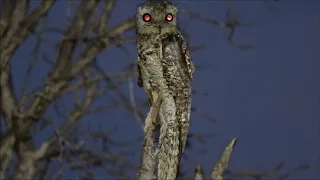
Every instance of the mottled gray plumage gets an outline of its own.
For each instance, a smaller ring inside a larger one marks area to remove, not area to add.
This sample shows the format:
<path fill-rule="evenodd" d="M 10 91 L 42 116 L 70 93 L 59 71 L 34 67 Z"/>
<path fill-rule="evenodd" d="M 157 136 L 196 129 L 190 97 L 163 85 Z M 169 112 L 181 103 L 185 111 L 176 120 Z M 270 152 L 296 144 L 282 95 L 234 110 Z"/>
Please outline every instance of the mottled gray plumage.
<path fill-rule="evenodd" d="M 160 125 L 159 152 L 159 164 L 158 169 L 159 179 L 171 179 L 170 174 L 178 172 L 160 172 L 163 171 L 177 171 L 179 167 L 173 168 L 169 164 L 179 163 L 180 159 L 179 155 L 183 152 L 186 143 L 189 125 L 191 106 L 191 86 L 194 69 L 189 50 L 186 42 L 183 38 L 178 28 L 177 15 L 178 9 L 172 4 L 166 1 L 149 1 L 138 8 L 136 17 L 137 27 L 138 68 L 139 72 L 139 76 L 138 85 L 144 88 L 148 96 L 151 105 L 154 103 L 150 92 L 159 91 L 162 101 L 159 112 Z M 151 15 L 148 22 L 144 21 L 144 15 Z M 173 16 L 172 22 L 166 19 L 168 14 Z"/>

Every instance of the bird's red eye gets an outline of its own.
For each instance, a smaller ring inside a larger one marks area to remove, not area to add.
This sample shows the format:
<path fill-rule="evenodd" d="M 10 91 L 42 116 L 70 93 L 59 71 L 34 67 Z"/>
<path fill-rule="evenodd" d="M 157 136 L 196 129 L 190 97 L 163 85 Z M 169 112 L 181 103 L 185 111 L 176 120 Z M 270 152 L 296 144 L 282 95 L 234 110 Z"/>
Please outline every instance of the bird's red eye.
<path fill-rule="evenodd" d="M 166 20 L 168 21 L 172 21 L 173 19 L 173 15 L 170 13 L 169 12 L 166 16 Z"/>
<path fill-rule="evenodd" d="M 146 13 L 146 14 L 143 15 L 143 19 L 145 22 L 149 22 L 151 19 L 151 15 Z"/>

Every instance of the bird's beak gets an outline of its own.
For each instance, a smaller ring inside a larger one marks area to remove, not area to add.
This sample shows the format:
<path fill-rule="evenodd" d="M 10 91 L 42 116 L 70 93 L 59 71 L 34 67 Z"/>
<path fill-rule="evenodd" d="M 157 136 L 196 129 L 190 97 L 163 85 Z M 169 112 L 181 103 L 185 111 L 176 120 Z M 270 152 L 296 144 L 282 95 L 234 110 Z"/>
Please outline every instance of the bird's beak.
<path fill-rule="evenodd" d="M 158 25 L 159 32 L 161 35 L 161 25 Z"/>

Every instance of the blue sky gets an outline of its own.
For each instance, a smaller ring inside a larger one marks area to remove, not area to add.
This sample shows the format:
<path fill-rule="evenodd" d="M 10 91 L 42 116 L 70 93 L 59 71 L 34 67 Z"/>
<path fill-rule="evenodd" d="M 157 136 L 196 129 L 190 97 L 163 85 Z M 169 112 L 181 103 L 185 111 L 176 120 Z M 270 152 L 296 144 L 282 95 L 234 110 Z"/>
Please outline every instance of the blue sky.
<path fill-rule="evenodd" d="M 252 27 L 238 28 L 234 38 L 237 44 L 253 44 L 255 48 L 245 51 L 241 51 L 228 44 L 222 30 L 213 25 L 205 23 L 196 19 L 189 20 L 186 15 L 181 14 L 181 27 L 188 32 L 190 45 L 203 45 L 205 48 L 193 53 L 193 59 L 195 63 L 199 67 L 196 71 L 193 86 L 197 92 L 208 92 L 210 95 L 197 94 L 193 95 L 193 106 L 200 112 L 215 118 L 216 122 L 209 121 L 198 113 L 193 113 L 191 121 L 191 133 L 207 135 L 206 144 L 193 143 L 193 150 L 187 150 L 188 160 L 183 160 L 183 169 L 188 170 L 193 169 L 197 163 L 202 163 L 206 172 L 208 172 L 227 143 L 235 136 L 239 139 L 229 168 L 236 170 L 248 169 L 263 170 L 270 168 L 282 160 L 286 162 L 285 170 L 289 170 L 301 163 L 311 165 L 311 169 L 307 171 L 293 174 L 298 178 L 320 178 L 320 68 L 320 20 L 319 1 L 281 1 L 272 5 L 261 1 L 237 1 L 232 3 L 234 10 L 238 13 L 240 21 L 253 23 Z M 143 134 L 133 114 L 120 108 L 113 108 L 97 115 L 90 115 L 82 120 L 80 129 L 85 131 L 89 123 L 91 128 L 99 128 L 106 131 L 112 130 L 117 124 L 120 128 L 112 133 L 112 137 L 117 140 L 132 141 Z M 136 48 L 131 45 L 127 45 L 130 56 L 123 53 L 121 49 L 112 46 L 98 56 L 98 61 L 107 72 L 114 72 L 123 71 L 127 64 L 136 60 Z M 224 21 L 226 6 L 223 1 L 207 1 L 175 0 L 177 6 L 219 21 Z M 36 39 L 32 37 L 27 40 L 16 54 L 13 61 L 14 83 L 17 94 L 21 93 L 21 83 L 29 61 L 24 57 L 29 57 Z M 111 25 L 115 25 L 126 18 L 134 15 L 137 5 L 143 1 L 119 0 L 112 14 Z M 64 27 L 66 11 L 66 1 L 60 0 L 51 11 L 49 15 L 49 26 Z M 32 75 L 29 90 L 33 89 L 41 85 L 51 67 L 42 60 L 37 66 Z M 135 163 L 139 163 L 140 143 L 135 143 L 129 147 L 138 153 L 130 159 Z M 45 52 L 53 60 L 55 56 L 55 49 L 50 45 L 42 47 L 41 51 Z M 144 92 L 136 84 L 136 77 L 134 83 L 134 89 L 138 99 L 146 99 Z M 52 131 L 48 130 L 35 138 L 36 143 L 40 143 L 43 137 L 48 137 Z M 98 100 L 95 104 L 112 104 L 111 99 L 107 97 Z M 52 41 L 57 42 L 61 37 L 49 33 L 46 37 Z M 104 170 L 97 170 L 97 176 L 108 177 Z M 71 97 L 65 96 L 64 100 L 66 106 L 70 105 Z M 124 92 L 129 93 L 127 82 L 122 87 Z M 86 141 L 87 146 L 93 146 L 94 142 Z M 56 119 L 54 124 L 58 125 L 63 121 Z M 48 114 L 54 116 L 52 110 L 48 110 Z M 32 5 L 37 5 L 39 1 L 34 1 Z"/>

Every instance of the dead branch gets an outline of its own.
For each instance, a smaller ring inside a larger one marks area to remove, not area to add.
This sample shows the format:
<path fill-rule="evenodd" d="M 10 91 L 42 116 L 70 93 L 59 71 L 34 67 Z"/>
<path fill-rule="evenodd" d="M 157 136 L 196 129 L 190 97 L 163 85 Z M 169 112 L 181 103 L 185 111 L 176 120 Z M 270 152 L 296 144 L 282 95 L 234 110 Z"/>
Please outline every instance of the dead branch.
<path fill-rule="evenodd" d="M 206 23 L 214 25 L 223 30 L 226 29 L 230 30 L 229 31 L 226 36 L 228 37 L 226 39 L 229 44 L 241 50 L 245 50 L 249 49 L 253 47 L 253 45 L 239 45 L 235 43 L 233 38 L 235 34 L 237 28 L 240 27 L 250 26 L 253 24 L 247 23 L 240 23 L 237 16 L 235 14 L 231 4 L 231 3 L 226 2 L 227 6 L 226 18 L 224 21 L 220 21 L 210 18 L 204 17 L 200 14 L 195 13 L 191 11 L 185 10 L 187 9 L 182 9 L 181 12 L 192 18 L 198 19 Z"/>
<path fill-rule="evenodd" d="M 212 179 L 217 180 L 223 180 L 225 170 L 228 168 L 228 165 L 232 154 L 236 143 L 236 139 L 234 138 L 225 148 L 224 152 L 223 152 L 214 166 L 212 170 L 212 171 L 211 175 Z"/>
<path fill-rule="evenodd" d="M 154 172 L 155 174 L 156 164 L 156 157 L 155 157 L 157 153 L 154 148 L 156 124 L 160 107 L 161 101 L 161 99 L 157 93 L 153 93 L 155 94 L 152 94 L 152 99 L 154 104 L 151 105 L 150 110 L 147 116 L 145 121 L 144 134 L 144 138 L 142 147 L 141 160 L 141 166 L 138 175 L 138 179 L 144 180 L 145 179 L 154 179 L 156 178 Z"/>
<path fill-rule="evenodd" d="M 115 0 L 104 0 L 104 7 L 103 14 L 101 18 L 100 24 L 99 33 L 100 36 L 107 31 L 107 27 L 109 18 L 111 12 L 114 7 L 115 3 Z"/>
<path fill-rule="evenodd" d="M 67 86 L 69 81 L 78 74 L 85 69 L 87 65 L 82 64 L 84 58 L 88 64 L 110 41 L 106 35 L 104 41 L 97 40 L 88 48 L 90 53 L 84 53 L 85 57 L 80 58 L 79 63 L 74 64 L 75 69 L 75 73 L 70 75 L 71 63 L 71 55 L 72 55 L 78 40 L 78 37 L 81 33 L 83 26 L 90 16 L 97 5 L 99 1 L 84 1 L 79 7 L 78 14 L 68 29 L 64 33 L 64 38 L 61 42 L 57 58 L 48 80 L 45 84 L 42 92 L 38 92 L 34 99 L 29 104 L 26 109 L 17 109 L 17 104 L 11 85 L 11 78 L 9 62 L 14 52 L 21 43 L 28 35 L 31 31 L 30 30 L 34 25 L 52 6 L 55 1 L 43 1 L 43 3 L 32 12 L 27 18 L 23 20 L 23 25 L 18 28 L 10 28 L 10 31 L 6 31 L 6 36 L 1 36 L 1 47 L 4 51 L 1 54 L 1 105 L 1 110 L 7 123 L 7 127 L 11 133 L 9 133 L 2 139 L 1 154 L 1 178 L 5 177 L 5 173 L 11 159 L 13 153 L 12 148 L 17 143 L 18 151 L 19 163 L 15 173 L 14 179 L 20 179 L 24 178 L 31 179 L 37 171 L 38 160 L 43 159 L 49 152 L 50 143 L 44 143 L 40 149 L 36 150 L 31 143 L 30 138 L 27 134 L 34 122 L 39 121 L 46 109 Z M 9 8 L 16 8 L 13 13 L 20 11 L 18 15 L 14 17 L 14 22 L 19 24 L 27 8 L 26 0 L 21 3 Z M 104 32 L 104 34 L 116 36 L 120 35 L 126 28 L 130 29 L 127 22 L 116 27 L 109 33 Z M 77 111 L 73 111 L 71 116 L 74 122 L 81 117 L 81 113 Z M 84 112 L 85 108 L 92 102 L 91 98 L 84 102 L 84 108 L 76 109 Z M 18 118 L 13 132 L 12 123 L 14 112 Z M 66 129 L 70 129 L 73 124 L 68 121 Z M 1 26 L 7 26 L 4 19 L 1 19 Z M 9 41 L 13 36 L 17 41 Z M 92 49 L 99 50 L 92 53 Z M 84 83 L 85 87 L 91 83 Z M 17 24 L 10 24 L 12 26 Z"/>
<path fill-rule="evenodd" d="M 284 162 L 280 162 L 271 168 L 263 171 L 247 170 L 237 170 L 239 171 L 233 170 L 228 170 L 224 173 L 227 175 L 231 177 L 251 177 L 258 180 L 259 179 L 270 177 L 272 175 L 279 172 L 283 169 L 284 169 Z M 293 168 L 287 172 L 281 174 L 276 178 L 274 179 L 283 180 L 287 178 L 288 178 L 297 172 L 304 171 L 310 168 L 310 165 L 305 164 L 301 164 Z"/>
<path fill-rule="evenodd" d="M 15 131 L 20 129 L 19 125 L 18 120 L 15 113 L 18 111 L 17 106 L 16 98 L 13 92 L 10 62 L 15 51 L 30 33 L 30 31 L 34 26 L 39 19 L 45 15 L 55 2 L 54 0 L 43 1 L 28 17 L 24 18 L 26 11 L 27 13 L 29 1 L 20 1 L 13 6 L 9 7 L 13 12 L 12 16 L 7 16 L 8 19 L 4 19 L 1 24 L 4 25 L 5 30 L 1 32 L 0 46 L 1 50 L 0 63 L 0 92 L 1 114 L 3 114 L 7 129 L 8 129 L 8 133 L 1 143 L 6 146 L 1 146 L 0 152 L 1 152 L 0 156 L 2 160 L 1 165 L 0 179 L 5 178 L 5 174 L 12 157 L 13 147 L 17 142 L 17 136 Z M 27 143 L 24 147 L 21 143 L 16 146 L 24 150 L 19 152 L 26 152 L 25 155 L 30 155 L 25 150 L 29 148 L 31 149 L 33 148 L 31 144 Z M 27 170 L 27 174 L 31 174 L 35 173 L 35 170 L 30 169 L 30 171 Z M 26 162 L 29 166 L 33 159 L 33 156 L 29 156 L 31 161 Z M 24 178 L 28 178 L 28 176 L 24 176 Z M 33 167 L 33 163 L 32 165 L 29 167 Z"/>
<path fill-rule="evenodd" d="M 194 171 L 195 173 L 195 180 L 203 180 L 203 172 L 202 165 L 201 164 L 197 164 L 197 165 Z"/>

